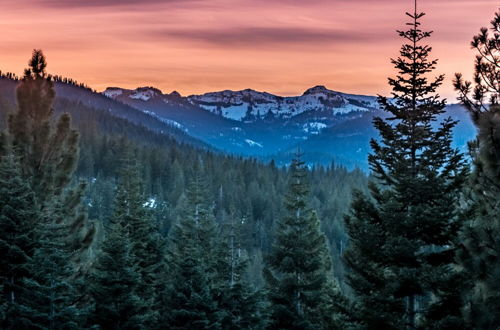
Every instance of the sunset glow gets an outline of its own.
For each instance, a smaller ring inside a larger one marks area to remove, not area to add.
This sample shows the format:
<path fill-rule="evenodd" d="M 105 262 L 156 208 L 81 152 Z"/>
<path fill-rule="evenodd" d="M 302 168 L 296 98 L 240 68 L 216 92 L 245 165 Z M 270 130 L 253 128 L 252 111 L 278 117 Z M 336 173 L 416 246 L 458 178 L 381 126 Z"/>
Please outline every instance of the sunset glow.
<path fill-rule="evenodd" d="M 166 92 L 176 90 L 185 95 L 217 90 L 250 88 L 282 95 L 297 95 L 313 85 L 325 85 L 331 89 L 352 93 L 376 94 L 388 92 L 387 76 L 394 74 L 389 57 L 396 57 L 401 41 L 394 30 L 403 28 L 406 21 L 404 12 L 412 9 L 412 0 L 313 0 L 309 1 L 289 0 L 266 1 L 262 0 L 102 0 L 3 0 L 0 13 L 0 70 L 21 73 L 33 48 L 42 48 L 47 57 L 49 72 L 73 78 L 98 90 L 111 86 L 130 88 L 147 85 L 155 86 Z M 423 28 L 436 31 L 430 41 L 434 49 L 433 55 L 440 60 L 437 73 L 446 73 L 447 80 L 440 93 L 452 101 L 456 101 L 451 82 L 454 72 L 462 72 L 470 79 L 474 56 L 469 44 L 472 37 L 482 26 L 486 26 L 499 6 L 498 0 L 421 0 L 419 7 L 428 14 L 423 21 Z"/>

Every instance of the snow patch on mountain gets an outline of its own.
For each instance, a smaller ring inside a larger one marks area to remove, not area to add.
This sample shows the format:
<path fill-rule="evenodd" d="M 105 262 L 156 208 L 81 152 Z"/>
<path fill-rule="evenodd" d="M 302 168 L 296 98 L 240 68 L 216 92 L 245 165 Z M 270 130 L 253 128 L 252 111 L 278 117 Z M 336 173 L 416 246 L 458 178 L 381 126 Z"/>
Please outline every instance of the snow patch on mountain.
<path fill-rule="evenodd" d="M 327 127 L 327 125 L 323 123 L 319 122 L 310 122 L 303 125 L 303 131 L 307 133 L 314 134 L 319 134 L 321 131 L 322 130 Z"/>
<path fill-rule="evenodd" d="M 109 98 L 115 98 L 123 94 L 123 90 L 121 88 L 109 87 L 103 92 L 103 96 L 104 95 Z"/>
<path fill-rule="evenodd" d="M 151 116 L 157 119 L 166 124 L 184 131 L 184 132 L 188 132 L 189 130 L 181 124 L 176 121 L 159 116 L 155 113 L 150 111 L 144 110 L 142 110 L 142 112 Z"/>
<path fill-rule="evenodd" d="M 132 99 L 136 99 L 141 100 L 146 102 L 156 97 L 162 96 L 163 94 L 159 89 L 152 87 L 140 87 L 134 90 L 125 89 L 121 88 L 113 87 L 108 87 L 102 94 L 110 98 L 116 99 L 121 96 L 127 96 Z"/>
<path fill-rule="evenodd" d="M 130 98 L 135 99 L 139 99 L 143 101 L 147 101 L 155 97 L 163 95 L 161 91 L 155 88 L 149 87 L 140 87 L 142 88 L 138 88 L 132 92 L 129 96 Z"/>
<path fill-rule="evenodd" d="M 242 105 L 233 106 L 229 108 L 225 108 L 221 109 L 221 113 L 224 117 L 235 120 L 240 121 L 244 118 L 248 110 L 248 106 L 244 104 L 240 104 Z"/>
<path fill-rule="evenodd" d="M 249 139 L 245 139 L 245 141 L 248 145 L 252 147 L 256 147 L 263 148 L 263 145 L 259 143 Z"/>

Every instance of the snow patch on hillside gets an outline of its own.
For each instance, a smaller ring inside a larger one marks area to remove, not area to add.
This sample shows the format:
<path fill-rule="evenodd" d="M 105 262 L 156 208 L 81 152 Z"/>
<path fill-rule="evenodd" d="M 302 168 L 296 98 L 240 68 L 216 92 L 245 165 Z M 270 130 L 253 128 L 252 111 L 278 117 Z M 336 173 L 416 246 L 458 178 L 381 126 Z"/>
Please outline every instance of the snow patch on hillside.
<path fill-rule="evenodd" d="M 259 143 L 249 139 L 245 139 L 245 141 L 248 145 L 252 147 L 256 147 L 263 148 L 263 145 Z"/>
<path fill-rule="evenodd" d="M 319 134 L 321 131 L 322 130 L 327 127 L 327 125 L 323 123 L 319 122 L 311 122 L 303 125 L 303 128 L 304 132 L 312 134 Z"/>
<path fill-rule="evenodd" d="M 248 109 L 248 105 L 244 104 L 240 104 L 242 105 L 235 105 L 227 108 L 223 108 L 222 111 L 222 115 L 227 118 L 235 120 L 240 121 L 244 118 L 246 114 Z"/>
<path fill-rule="evenodd" d="M 135 99 L 139 99 L 143 101 L 147 101 L 151 99 L 156 96 L 157 96 L 157 92 L 153 90 L 149 89 L 143 90 L 139 90 L 140 89 L 137 90 L 129 96 L 130 98 Z"/>
<path fill-rule="evenodd" d="M 109 87 L 103 92 L 103 96 L 104 95 L 109 98 L 115 98 L 123 94 L 123 90 L 119 88 L 115 88 Z"/>
<path fill-rule="evenodd" d="M 188 132 L 188 129 L 184 126 L 178 122 L 170 119 L 164 118 L 159 116 L 155 113 L 150 111 L 144 110 L 142 112 L 151 116 L 170 126 L 177 128 L 184 131 L 184 132 Z"/>

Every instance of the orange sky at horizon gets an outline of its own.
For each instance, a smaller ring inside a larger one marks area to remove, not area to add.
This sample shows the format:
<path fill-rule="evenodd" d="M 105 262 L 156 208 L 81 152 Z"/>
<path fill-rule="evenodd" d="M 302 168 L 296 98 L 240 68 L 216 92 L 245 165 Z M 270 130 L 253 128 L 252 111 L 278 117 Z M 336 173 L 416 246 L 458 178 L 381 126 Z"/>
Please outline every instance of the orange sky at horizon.
<path fill-rule="evenodd" d="M 395 74 L 389 59 L 397 56 L 402 41 L 394 30 L 405 28 L 405 11 L 413 10 L 411 0 L 199 0 L 0 0 L 0 70 L 21 73 L 26 65 L 33 48 L 41 48 L 48 59 L 48 72 L 75 79 L 99 90 L 112 86 L 135 88 L 141 86 L 154 86 L 167 93 L 175 90 L 185 95 L 228 89 L 236 90 L 249 88 L 281 95 L 299 95 L 312 86 L 323 85 L 342 92 L 373 95 L 388 93 L 387 77 Z M 433 47 L 433 57 L 440 58 L 436 74 L 445 73 L 447 78 L 439 93 L 454 103 L 456 95 L 450 83 L 454 73 L 461 72 L 470 80 L 475 53 L 470 49 L 470 41 L 482 26 L 488 26 L 500 4 L 500 0 L 419 0 L 419 8 L 427 13 L 423 20 L 423 29 L 436 31 L 428 41 Z"/>

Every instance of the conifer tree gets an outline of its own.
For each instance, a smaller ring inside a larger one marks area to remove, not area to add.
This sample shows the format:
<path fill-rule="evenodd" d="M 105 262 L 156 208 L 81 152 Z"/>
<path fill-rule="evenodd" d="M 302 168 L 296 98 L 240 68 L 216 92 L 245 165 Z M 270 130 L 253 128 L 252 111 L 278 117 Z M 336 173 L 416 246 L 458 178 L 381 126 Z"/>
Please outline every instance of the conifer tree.
<path fill-rule="evenodd" d="M 168 259 L 171 281 L 168 293 L 167 318 L 166 323 L 170 329 L 196 329 L 219 328 L 222 317 L 218 312 L 218 303 L 214 293 L 217 262 L 215 256 L 216 227 L 212 211 L 206 196 L 207 192 L 202 178 L 198 170 L 189 186 L 187 194 L 188 200 L 184 214 L 173 229 L 168 250 Z"/>
<path fill-rule="evenodd" d="M 137 259 L 132 250 L 132 244 L 127 223 L 123 221 L 123 210 L 127 208 L 126 199 L 121 199 L 119 190 L 115 204 L 115 215 L 110 223 L 107 234 L 103 242 L 93 269 L 87 281 L 90 295 L 95 305 L 90 317 L 91 323 L 105 329 L 143 329 L 151 321 L 150 309 L 147 301 L 141 298 L 139 291 L 142 286 L 141 281 L 141 275 L 138 269 Z"/>
<path fill-rule="evenodd" d="M 306 181 L 306 168 L 299 153 L 290 166 L 290 175 L 289 190 L 285 200 L 286 215 L 277 225 L 275 239 L 264 275 L 266 280 L 269 293 L 270 309 L 270 328 L 277 329 L 332 329 L 340 324 L 329 324 L 330 315 L 325 313 L 324 304 L 328 302 L 329 297 L 333 296 L 335 288 L 331 284 L 332 277 L 330 256 L 325 236 L 321 231 L 319 221 L 314 212 L 310 210 L 307 203 L 308 197 L 308 189 Z M 334 308 L 329 313 L 337 313 Z"/>
<path fill-rule="evenodd" d="M 18 321 L 23 307 L 19 297 L 24 293 L 24 284 L 23 279 L 31 275 L 28 266 L 35 246 L 34 237 L 34 226 L 40 219 L 34 203 L 34 194 L 26 183 L 22 180 L 19 170 L 19 165 L 11 153 L 1 158 L 0 163 L 0 256 L 0 281 L 3 314 L 0 320 L 0 327 L 6 329 L 14 329 L 20 326 Z"/>
<path fill-rule="evenodd" d="M 467 205 L 464 214 L 465 222 L 462 228 L 459 241 L 458 261 L 464 270 L 467 285 L 464 291 L 464 312 L 469 326 L 484 329 L 495 329 L 500 327 L 500 254 L 500 102 L 500 12 L 497 12 L 491 23 L 491 32 L 486 28 L 481 29 L 480 34 L 474 37 L 471 46 L 479 52 L 475 63 L 474 86 L 469 82 L 465 82 L 460 74 L 456 74 L 455 85 L 460 94 L 459 99 L 469 112 L 478 130 L 477 138 L 469 144 L 474 167 L 466 189 Z"/>
<path fill-rule="evenodd" d="M 19 322 L 28 328 L 35 328 L 56 330 L 57 329 L 78 329 L 85 323 L 86 311 L 84 307 L 77 305 L 81 295 L 77 290 L 76 283 L 72 277 L 73 268 L 70 262 L 72 251 L 67 241 L 68 233 L 71 229 L 58 218 L 63 214 L 51 212 L 54 218 L 44 219 L 37 224 L 35 232 L 36 242 L 36 248 L 33 255 L 27 264 L 29 276 L 23 279 L 23 291 L 20 299 L 23 306 Z"/>
<path fill-rule="evenodd" d="M 261 291 L 253 287 L 248 278 L 248 257 L 246 251 L 242 250 L 240 233 L 242 221 L 237 223 L 232 216 L 226 232 L 223 235 L 223 239 L 219 248 L 220 253 L 217 257 L 218 264 L 217 268 L 219 278 L 216 284 L 216 290 L 219 294 L 218 309 L 223 311 L 221 323 L 221 328 L 226 329 L 264 329 L 267 324 L 267 317 L 265 297 Z"/>
<path fill-rule="evenodd" d="M 411 20 L 408 30 L 398 32 L 406 43 L 401 47 L 400 56 L 392 61 L 399 73 L 396 78 L 389 78 L 389 84 L 393 89 L 392 98 L 379 97 L 379 103 L 389 114 L 388 119 L 374 118 L 374 125 L 380 133 L 380 141 L 372 140 L 369 161 L 375 180 L 370 185 L 371 194 L 370 198 L 358 193 L 354 197 L 351 214 L 345 218 L 350 240 L 345 259 L 350 269 L 348 281 L 356 297 L 357 306 L 352 314 L 360 326 L 370 329 L 400 329 L 404 327 L 414 329 L 425 322 L 426 327 L 460 326 L 460 314 L 458 308 L 449 308 L 452 301 L 458 301 L 458 296 L 450 291 L 449 283 L 456 280 L 457 273 L 452 269 L 453 255 L 452 244 L 456 238 L 459 225 L 457 214 L 457 201 L 460 189 L 467 172 L 462 155 L 451 146 L 452 131 L 456 123 L 450 117 L 437 124 L 437 116 L 444 112 L 445 103 L 436 92 L 445 77 L 441 75 L 429 81 L 429 75 L 434 69 L 438 61 L 429 59 L 431 47 L 422 43 L 432 33 L 420 30 L 420 21 L 424 14 L 417 12 L 416 1 L 414 13 L 407 13 Z"/>
<path fill-rule="evenodd" d="M 18 109 L 8 117 L 8 139 L 11 143 L 15 156 L 19 158 L 22 177 L 29 184 L 35 195 L 36 204 L 42 213 L 50 217 L 53 203 L 61 203 L 65 206 L 63 219 L 72 230 L 68 239 L 74 248 L 81 251 L 74 254 L 75 266 L 81 266 L 86 255 L 87 249 L 92 241 L 93 229 L 82 209 L 81 198 L 84 186 L 71 187 L 71 181 L 78 162 L 79 140 L 79 133 L 71 128 L 71 118 L 67 113 L 60 116 L 55 125 L 51 122 L 53 111 L 52 104 L 55 97 L 54 85 L 46 70 L 47 63 L 41 50 L 35 50 L 23 77 L 16 91 Z"/>
<path fill-rule="evenodd" d="M 163 284 L 162 277 L 165 273 L 165 259 L 164 240 L 160 235 L 158 226 L 156 226 L 153 219 L 153 215 L 142 192 L 142 185 L 139 174 L 139 167 L 131 149 L 129 150 L 124 160 L 117 189 L 116 208 L 113 221 L 122 223 L 126 225 L 127 230 L 131 245 L 131 251 L 136 260 L 137 266 L 137 270 L 141 276 L 140 287 L 137 292 L 140 298 L 147 302 L 149 308 L 147 322 L 144 326 L 152 327 L 158 323 L 160 298 L 159 294 L 163 289 Z"/>

